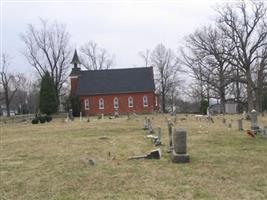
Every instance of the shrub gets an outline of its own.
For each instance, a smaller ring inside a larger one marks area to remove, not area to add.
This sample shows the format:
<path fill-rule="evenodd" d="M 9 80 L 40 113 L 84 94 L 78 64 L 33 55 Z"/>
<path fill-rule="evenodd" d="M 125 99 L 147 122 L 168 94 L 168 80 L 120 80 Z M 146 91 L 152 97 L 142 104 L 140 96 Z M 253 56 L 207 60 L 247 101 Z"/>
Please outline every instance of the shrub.
<path fill-rule="evenodd" d="M 47 122 L 48 122 L 52 121 L 52 117 L 48 115 L 45 116 Z"/>
<path fill-rule="evenodd" d="M 40 123 L 45 123 L 46 121 L 46 117 L 44 116 L 40 116 L 39 119 Z"/>
<path fill-rule="evenodd" d="M 39 119 L 38 118 L 34 118 L 32 121 L 32 124 L 38 124 L 39 123 Z"/>

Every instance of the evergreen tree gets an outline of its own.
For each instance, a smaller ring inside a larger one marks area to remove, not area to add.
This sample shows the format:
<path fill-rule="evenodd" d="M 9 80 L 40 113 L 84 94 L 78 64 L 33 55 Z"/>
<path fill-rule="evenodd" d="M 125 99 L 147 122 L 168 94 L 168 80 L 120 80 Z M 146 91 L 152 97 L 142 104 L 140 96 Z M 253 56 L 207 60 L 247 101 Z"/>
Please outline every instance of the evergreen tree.
<path fill-rule="evenodd" d="M 56 92 L 54 84 L 52 79 L 50 76 L 49 72 L 46 72 L 42 78 L 41 82 L 40 95 L 39 107 L 41 112 L 46 114 L 49 115 L 53 113 L 57 112 L 57 107 L 58 105 L 56 96 Z"/>

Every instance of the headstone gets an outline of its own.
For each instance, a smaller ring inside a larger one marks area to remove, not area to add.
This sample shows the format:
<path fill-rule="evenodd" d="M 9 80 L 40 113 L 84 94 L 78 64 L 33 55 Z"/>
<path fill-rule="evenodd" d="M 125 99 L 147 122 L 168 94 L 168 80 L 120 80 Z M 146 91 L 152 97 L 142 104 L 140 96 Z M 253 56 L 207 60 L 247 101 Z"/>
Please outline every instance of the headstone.
<path fill-rule="evenodd" d="M 266 125 L 263 129 L 263 134 L 266 138 L 267 136 L 267 127 Z"/>
<path fill-rule="evenodd" d="M 82 122 L 82 112 L 80 112 L 80 122 Z"/>
<path fill-rule="evenodd" d="M 173 163 L 185 163 L 189 162 L 190 159 L 188 154 L 187 153 L 187 134 L 185 129 L 178 128 L 180 129 L 176 129 L 172 134 L 173 148 L 170 154 L 170 157 Z"/>
<path fill-rule="evenodd" d="M 127 116 L 127 120 L 130 120 L 130 115 L 128 111 Z"/>
<path fill-rule="evenodd" d="M 152 134 L 154 132 L 152 126 L 151 121 L 148 117 L 147 121 L 148 127 L 148 134 Z"/>
<path fill-rule="evenodd" d="M 255 131 L 259 130 L 258 122 L 257 117 L 257 111 L 253 109 L 251 112 L 250 116 L 251 118 L 251 130 Z"/>
<path fill-rule="evenodd" d="M 137 159 L 160 159 L 161 157 L 161 151 L 160 149 L 157 149 L 150 151 L 148 154 L 144 155 L 137 156 L 133 156 L 129 158 L 128 159 L 128 160 Z"/>
<path fill-rule="evenodd" d="M 161 145 L 161 129 L 162 128 L 158 127 L 158 134 L 156 138 L 154 139 L 153 143 L 157 146 Z"/>
<path fill-rule="evenodd" d="M 144 130 L 148 130 L 149 126 L 148 125 L 148 121 L 147 117 L 145 117 L 143 127 Z"/>
<path fill-rule="evenodd" d="M 174 119 L 174 123 L 178 122 L 177 121 L 177 116 L 175 116 Z"/>
<path fill-rule="evenodd" d="M 238 122 L 238 129 L 239 131 L 243 131 L 243 123 L 242 119 L 239 119 Z"/>
<path fill-rule="evenodd" d="M 73 121 L 74 119 L 72 109 L 69 109 L 69 114 L 68 112 L 69 116 L 69 119 Z"/>
<path fill-rule="evenodd" d="M 67 119 L 66 117 L 65 122 L 68 122 L 69 120 L 69 113 L 67 113 Z"/>
<path fill-rule="evenodd" d="M 228 128 L 232 128 L 232 124 L 231 121 L 228 125 Z"/>
<path fill-rule="evenodd" d="M 242 113 L 243 117 L 243 119 L 246 119 L 247 118 L 247 114 L 246 111 L 243 111 L 243 115 Z"/>
<path fill-rule="evenodd" d="M 116 110 L 114 113 L 114 117 L 117 118 L 119 118 L 119 112 Z"/>
<path fill-rule="evenodd" d="M 208 107 L 207 110 L 207 116 L 210 117 L 210 111 Z"/>
<path fill-rule="evenodd" d="M 226 125 L 226 119 L 224 117 L 222 121 L 224 125 L 225 123 Z"/>
<path fill-rule="evenodd" d="M 101 117 L 102 121 L 104 118 L 104 114 L 102 112 Z"/>
<path fill-rule="evenodd" d="M 172 149 L 172 125 L 171 121 L 168 121 L 168 132 L 169 138 L 168 149 L 169 153 Z"/>

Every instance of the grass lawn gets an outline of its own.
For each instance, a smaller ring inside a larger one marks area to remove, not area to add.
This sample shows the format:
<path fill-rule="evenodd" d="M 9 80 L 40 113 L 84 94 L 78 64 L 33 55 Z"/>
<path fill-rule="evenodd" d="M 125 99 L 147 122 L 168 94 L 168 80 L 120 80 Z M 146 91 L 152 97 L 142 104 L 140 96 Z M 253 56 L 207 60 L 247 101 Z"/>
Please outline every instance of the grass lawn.
<path fill-rule="evenodd" d="M 252 138 L 237 130 L 237 123 L 233 122 L 232 129 L 222 124 L 222 116 L 215 117 L 215 123 L 201 122 L 195 120 L 193 116 L 188 116 L 186 120 L 179 121 L 185 115 L 178 115 L 175 127 L 185 127 L 188 132 L 188 152 L 192 161 L 187 164 L 172 164 L 166 151 L 168 138 L 166 117 L 172 118 L 168 115 L 154 115 L 152 122 L 154 128 L 161 126 L 163 135 L 162 156 L 161 160 L 126 160 L 130 156 L 144 154 L 155 148 L 149 139 L 145 138 L 146 132 L 141 129 L 144 121 L 144 115 L 129 120 L 125 117 L 109 120 L 110 119 L 99 120 L 91 117 L 91 122 L 80 122 L 78 118 L 73 122 L 66 123 L 59 119 L 55 120 L 50 123 L 34 125 L 28 123 L 9 124 L 1 125 L 1 153 L 0 174 L 1 178 L 0 191 L 0 200 L 25 200 L 48 199 L 66 200 L 87 199 L 142 199 L 146 200 L 153 199 L 219 199 L 223 200 L 230 199 L 267 200 L 267 139 L 260 137 Z M 267 125 L 267 116 L 259 118 L 260 126 Z M 86 159 L 93 158 L 96 162 L 95 166 L 88 165 Z M 230 115 L 227 119 L 238 119 L 237 115 Z M 246 121 L 243 128 L 248 129 L 250 124 Z"/>

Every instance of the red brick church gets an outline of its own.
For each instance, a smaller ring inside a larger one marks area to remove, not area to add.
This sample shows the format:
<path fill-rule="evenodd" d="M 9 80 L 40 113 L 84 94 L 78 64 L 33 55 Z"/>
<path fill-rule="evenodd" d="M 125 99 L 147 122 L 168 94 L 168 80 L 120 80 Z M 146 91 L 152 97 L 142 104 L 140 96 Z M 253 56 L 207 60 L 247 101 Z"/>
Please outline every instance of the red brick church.
<path fill-rule="evenodd" d="M 139 68 L 107 69 L 108 70 L 88 70 L 84 71 L 80 69 L 79 65 L 81 64 L 76 49 L 71 63 L 73 66 L 70 76 L 71 86 L 71 96 L 78 96 L 81 104 L 80 108 L 84 115 L 113 114 L 116 112 L 121 113 L 129 113 L 133 112 L 140 113 L 150 113 L 159 109 L 159 104 L 157 95 L 155 93 L 155 87 L 153 71 L 153 67 Z"/>

